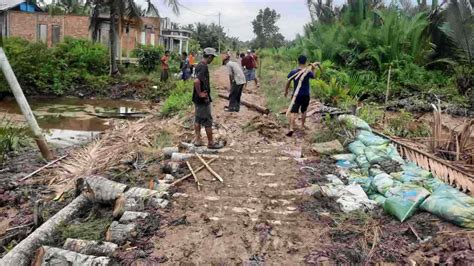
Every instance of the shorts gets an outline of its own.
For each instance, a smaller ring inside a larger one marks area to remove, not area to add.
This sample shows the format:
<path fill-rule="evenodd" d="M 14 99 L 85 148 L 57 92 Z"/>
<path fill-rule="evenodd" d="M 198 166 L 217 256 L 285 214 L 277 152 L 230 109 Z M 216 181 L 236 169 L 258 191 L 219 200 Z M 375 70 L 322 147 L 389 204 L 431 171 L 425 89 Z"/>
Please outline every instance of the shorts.
<path fill-rule="evenodd" d="M 213 120 L 211 112 L 211 104 L 194 104 L 195 106 L 195 123 L 204 126 L 205 128 L 209 128 L 212 127 Z"/>
<path fill-rule="evenodd" d="M 255 80 L 255 69 L 245 69 L 244 72 L 247 83 L 249 81 Z"/>
<path fill-rule="evenodd" d="M 291 113 L 299 113 L 299 110 L 301 110 L 301 113 L 305 113 L 307 111 L 310 101 L 310 96 L 306 95 L 301 95 L 303 96 L 298 96 L 296 97 L 294 105 L 292 106 Z"/>
<path fill-rule="evenodd" d="M 168 69 L 164 69 L 163 71 L 162 69 L 160 80 L 163 81 L 167 81 L 169 77 L 169 71 Z"/>

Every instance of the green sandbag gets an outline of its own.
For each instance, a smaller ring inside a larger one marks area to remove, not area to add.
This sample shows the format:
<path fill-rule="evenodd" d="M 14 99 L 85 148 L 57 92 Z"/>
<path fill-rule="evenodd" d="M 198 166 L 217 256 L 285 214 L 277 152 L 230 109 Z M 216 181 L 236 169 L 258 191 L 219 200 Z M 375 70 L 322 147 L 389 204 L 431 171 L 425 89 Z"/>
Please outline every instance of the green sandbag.
<path fill-rule="evenodd" d="M 434 191 L 430 197 L 425 200 L 421 206 L 422 209 L 431 213 L 437 216 L 462 227 L 474 229 L 474 198 L 467 195 L 448 185 L 445 184 L 440 186 Z"/>
<path fill-rule="evenodd" d="M 405 176 L 410 177 L 419 177 L 423 179 L 430 178 L 431 178 L 434 176 L 431 174 L 432 173 L 421 168 L 414 163 L 412 162 L 410 162 L 403 165 L 402 166 L 403 172 Z"/>
<path fill-rule="evenodd" d="M 369 170 L 369 176 L 373 177 L 379 174 L 381 174 L 385 172 L 379 168 L 371 167 Z"/>
<path fill-rule="evenodd" d="M 362 169 L 364 173 L 367 172 L 367 174 L 370 166 L 370 164 L 365 156 L 366 155 L 361 155 L 357 157 L 356 160 L 355 160 L 359 167 L 360 168 Z"/>
<path fill-rule="evenodd" d="M 365 193 L 369 195 L 375 193 L 371 185 L 372 179 L 366 176 L 359 175 L 357 174 L 351 173 L 348 178 L 349 184 L 351 184 L 355 183 L 361 186 Z"/>
<path fill-rule="evenodd" d="M 352 153 L 357 156 L 364 155 L 364 150 L 366 146 L 361 142 L 359 141 L 354 141 L 348 145 L 348 150 Z"/>
<path fill-rule="evenodd" d="M 397 150 L 393 145 L 394 144 L 389 144 L 387 148 L 387 153 L 389 157 L 393 160 L 398 162 L 403 165 L 405 162 L 403 158 L 400 155 Z"/>
<path fill-rule="evenodd" d="M 361 130 L 357 136 L 357 140 L 361 141 L 364 145 L 369 146 L 376 146 L 385 145 L 389 143 L 390 142 L 389 140 L 376 135 L 371 132 L 365 130 Z"/>
<path fill-rule="evenodd" d="M 446 184 L 440 180 L 436 178 L 430 178 L 432 179 L 427 179 L 422 182 L 422 184 L 419 184 L 422 186 L 432 193 L 438 189 L 441 185 L 442 186 Z"/>
<path fill-rule="evenodd" d="M 403 222 L 414 214 L 418 209 L 419 205 L 431 194 L 427 190 L 422 187 L 410 184 L 404 184 L 391 188 L 386 194 L 387 198 L 384 203 L 383 207 L 386 212 L 394 216 Z"/>
<path fill-rule="evenodd" d="M 392 179 L 391 176 L 385 173 L 382 173 L 375 176 L 372 181 L 372 186 L 374 190 L 383 195 L 387 196 L 386 194 L 389 190 L 391 188 L 395 186 L 399 186 L 401 184 L 397 181 Z"/>
<path fill-rule="evenodd" d="M 380 194 L 376 193 L 369 195 L 369 199 L 374 201 L 379 205 L 383 206 L 387 198 Z"/>
<path fill-rule="evenodd" d="M 369 125 L 363 120 L 353 115 L 340 115 L 338 118 L 338 120 L 346 125 L 347 125 L 347 127 L 364 130 L 372 132 L 370 131 L 372 131 Z"/>
<path fill-rule="evenodd" d="M 378 164 L 379 164 L 384 161 L 390 160 L 392 159 L 388 156 L 387 151 L 388 145 L 382 145 L 378 146 L 367 146 L 364 150 L 365 155 L 367 159 L 371 165 Z"/>
<path fill-rule="evenodd" d="M 353 154 L 335 154 L 330 156 L 332 157 L 331 158 L 338 161 L 343 160 L 353 162 L 355 160 L 356 156 Z"/>

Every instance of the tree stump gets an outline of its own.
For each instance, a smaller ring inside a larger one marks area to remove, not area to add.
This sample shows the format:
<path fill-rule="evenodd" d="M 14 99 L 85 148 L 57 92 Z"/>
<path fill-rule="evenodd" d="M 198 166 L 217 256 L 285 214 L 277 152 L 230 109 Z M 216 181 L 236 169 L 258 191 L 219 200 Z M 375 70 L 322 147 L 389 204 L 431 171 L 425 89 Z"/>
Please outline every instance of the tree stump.
<path fill-rule="evenodd" d="M 131 223 L 138 219 L 143 218 L 145 218 L 149 216 L 149 213 L 144 212 L 126 211 L 125 211 L 121 217 L 119 221 L 119 223 L 126 224 Z"/>
<path fill-rule="evenodd" d="M 137 234 L 136 229 L 136 225 L 132 223 L 128 224 L 120 224 L 119 222 L 115 221 L 109 226 L 109 227 L 106 233 L 106 241 L 109 241 L 115 243 L 119 245 L 122 245 L 126 243 L 126 241 L 132 240 L 136 235 Z"/>

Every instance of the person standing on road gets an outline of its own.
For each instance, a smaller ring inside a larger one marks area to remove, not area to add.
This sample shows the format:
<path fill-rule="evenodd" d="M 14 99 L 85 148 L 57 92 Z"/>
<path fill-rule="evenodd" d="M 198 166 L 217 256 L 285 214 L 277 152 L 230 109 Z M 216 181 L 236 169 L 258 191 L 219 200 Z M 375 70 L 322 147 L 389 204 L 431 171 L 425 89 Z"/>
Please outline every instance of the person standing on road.
<path fill-rule="evenodd" d="M 254 60 L 255 64 L 255 69 L 258 69 L 260 66 L 259 58 L 258 57 L 254 49 L 253 51 L 252 49 L 251 54 Z M 260 87 L 260 85 L 258 81 L 257 75 L 255 72 L 255 81 L 257 85 L 257 87 Z"/>
<path fill-rule="evenodd" d="M 290 126 L 289 131 L 286 135 L 290 138 L 293 134 L 297 115 L 301 110 L 302 128 L 303 131 L 305 127 L 306 112 L 310 102 L 310 79 L 315 78 L 315 69 L 316 65 L 312 64 L 311 66 L 312 68 L 310 72 L 306 75 L 302 81 L 301 86 L 297 95 L 294 103 L 291 108 L 290 121 Z M 307 57 L 303 55 L 299 55 L 298 60 L 299 66 L 288 74 L 287 78 L 289 78 L 300 71 L 306 69 Z M 290 85 L 292 80 L 288 80 L 285 87 L 285 97 L 287 97 Z M 296 79 L 293 79 L 294 87 L 293 96 L 298 85 L 300 81 L 300 77 Z"/>
<path fill-rule="evenodd" d="M 194 127 L 196 136 L 194 143 L 195 146 L 203 146 L 201 135 L 201 126 L 204 126 L 208 141 L 208 149 L 219 149 L 223 147 L 222 144 L 214 142 L 212 128 L 213 120 L 211 112 L 211 101 L 212 103 L 208 64 L 210 64 L 217 55 L 215 48 L 204 48 L 203 57 L 199 64 L 196 67 L 195 71 L 196 73 L 196 77 L 194 81 L 194 86 L 192 99 L 195 107 L 195 118 Z"/>
<path fill-rule="evenodd" d="M 255 71 L 256 63 L 254 58 L 251 53 L 251 50 L 249 50 L 248 49 L 247 54 L 242 60 L 242 65 L 244 68 L 244 73 L 246 78 L 246 82 L 253 81 L 255 81 L 256 86 L 259 87 L 259 85 L 256 78 Z"/>
<path fill-rule="evenodd" d="M 186 80 L 185 81 L 189 79 L 191 75 L 190 60 L 189 62 L 188 54 L 185 52 L 183 52 L 182 55 L 182 66 L 181 70 L 182 74 L 182 80 Z"/>
<path fill-rule="evenodd" d="M 160 79 L 162 82 L 166 82 L 168 80 L 169 76 L 169 61 L 170 51 L 166 50 L 168 51 L 165 51 L 165 55 L 162 57 L 161 58 L 161 66 L 162 70 Z"/>
<path fill-rule="evenodd" d="M 222 59 L 224 64 L 227 68 L 229 72 L 229 76 L 230 80 L 231 88 L 229 96 L 229 106 L 224 110 L 230 112 L 240 112 L 240 102 L 243 88 L 246 82 L 245 76 L 243 71 L 240 65 L 236 62 L 230 61 L 230 54 L 223 54 Z"/>

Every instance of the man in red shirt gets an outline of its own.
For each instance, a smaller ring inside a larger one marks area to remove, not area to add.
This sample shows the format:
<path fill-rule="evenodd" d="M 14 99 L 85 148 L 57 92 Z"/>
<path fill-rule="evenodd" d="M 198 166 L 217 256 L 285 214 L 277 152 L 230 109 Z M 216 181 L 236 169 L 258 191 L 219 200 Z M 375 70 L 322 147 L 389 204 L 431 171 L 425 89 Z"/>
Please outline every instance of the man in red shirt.
<path fill-rule="evenodd" d="M 161 66 L 162 70 L 160 80 L 164 82 L 165 82 L 168 80 L 169 76 L 169 59 L 170 53 L 169 51 L 165 51 L 165 55 L 161 58 Z"/>
<path fill-rule="evenodd" d="M 247 54 L 242 60 L 242 65 L 244 68 L 244 72 L 246 79 L 247 82 L 252 81 L 252 80 L 255 81 L 256 86 L 259 87 L 258 81 L 256 77 L 256 70 L 255 72 L 256 66 L 256 62 L 253 56 L 252 55 L 250 49 L 249 51 L 248 49 Z"/>

